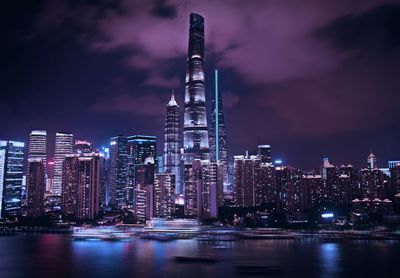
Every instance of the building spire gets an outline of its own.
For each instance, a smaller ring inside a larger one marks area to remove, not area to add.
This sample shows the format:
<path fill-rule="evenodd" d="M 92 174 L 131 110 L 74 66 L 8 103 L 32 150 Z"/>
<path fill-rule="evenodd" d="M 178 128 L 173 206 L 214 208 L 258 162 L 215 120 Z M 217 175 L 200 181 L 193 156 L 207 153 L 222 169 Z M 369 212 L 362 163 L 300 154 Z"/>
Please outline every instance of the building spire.
<path fill-rule="evenodd" d="M 168 106 L 178 106 L 177 102 L 176 102 L 174 94 L 174 90 L 172 90 L 171 98 L 167 105 Z"/>

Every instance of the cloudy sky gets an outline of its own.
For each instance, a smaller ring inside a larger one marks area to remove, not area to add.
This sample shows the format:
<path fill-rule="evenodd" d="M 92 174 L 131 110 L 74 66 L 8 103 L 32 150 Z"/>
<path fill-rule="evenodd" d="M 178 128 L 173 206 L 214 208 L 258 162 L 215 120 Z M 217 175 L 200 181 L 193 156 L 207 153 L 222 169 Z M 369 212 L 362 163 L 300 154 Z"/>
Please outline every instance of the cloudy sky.
<path fill-rule="evenodd" d="M 231 155 L 254 149 L 256 144 L 267 143 L 272 145 L 274 157 L 283 159 L 292 165 L 306 169 L 320 166 L 323 156 L 328 156 L 334 164 L 348 163 L 363 166 L 371 149 L 377 155 L 379 164 L 385 167 L 387 160 L 400 159 L 400 4 L 395 1 L 370 0 L 332 1 L 203 0 L 91 1 L 64 0 L 32 1 L 15 0 L 1 5 L 1 22 L 0 116 L 1 120 L 0 138 L 26 140 L 31 129 L 47 129 L 50 134 L 60 131 L 71 131 L 79 138 L 90 140 L 99 145 L 108 142 L 112 135 L 150 134 L 159 136 L 159 149 L 162 150 L 163 118 L 164 108 L 173 89 L 183 109 L 184 81 L 187 46 L 189 13 L 196 12 L 205 16 L 206 40 L 207 94 L 209 101 L 213 87 L 212 71 L 216 68 L 220 69 L 229 146 Z"/>

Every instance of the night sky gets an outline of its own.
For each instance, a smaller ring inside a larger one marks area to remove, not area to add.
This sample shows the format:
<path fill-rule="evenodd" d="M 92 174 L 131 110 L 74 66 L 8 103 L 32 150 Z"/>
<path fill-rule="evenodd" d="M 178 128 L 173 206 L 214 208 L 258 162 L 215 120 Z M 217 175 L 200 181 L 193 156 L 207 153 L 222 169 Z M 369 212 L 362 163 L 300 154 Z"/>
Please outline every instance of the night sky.
<path fill-rule="evenodd" d="M 87 139 L 98 145 L 109 142 L 109 138 L 118 134 L 145 134 L 158 136 L 160 154 L 162 149 L 164 109 L 174 88 L 181 108 L 183 104 L 189 13 L 196 12 L 205 16 L 206 40 L 206 88 L 209 106 L 213 90 L 213 69 L 220 70 L 230 155 L 241 154 L 261 143 L 272 144 L 274 158 L 281 158 L 291 165 L 305 169 L 319 167 L 325 155 L 335 164 L 350 163 L 363 167 L 371 150 L 376 154 L 379 166 L 385 167 L 388 160 L 400 160 L 400 1 L 297 1 L 258 1 L 254 0 L 182 1 L 127 0 L 113 1 L 15 0 L 2 2 L 0 10 L 1 15 L 0 138 L 26 140 L 31 129 L 45 129 L 50 133 L 49 146 L 51 152 L 55 131 L 72 131 L 77 139 Z"/>

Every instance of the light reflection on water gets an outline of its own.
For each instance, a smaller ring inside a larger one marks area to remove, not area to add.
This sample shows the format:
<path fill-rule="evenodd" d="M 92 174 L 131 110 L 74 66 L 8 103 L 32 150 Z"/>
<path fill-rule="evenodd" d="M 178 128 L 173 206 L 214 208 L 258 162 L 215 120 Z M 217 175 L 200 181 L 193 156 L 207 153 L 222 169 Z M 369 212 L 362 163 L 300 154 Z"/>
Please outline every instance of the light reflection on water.
<path fill-rule="evenodd" d="M 321 265 L 322 267 L 322 275 L 325 277 L 334 277 L 339 275 L 340 268 L 339 263 L 339 249 L 340 247 L 338 243 L 325 243 L 320 245 L 320 257 L 322 261 Z"/>
<path fill-rule="evenodd" d="M 0 277 L 118 277 L 238 277 L 235 268 L 236 264 L 251 263 L 256 263 L 264 265 L 278 265 L 282 270 L 281 277 L 356 277 L 360 276 L 369 277 L 384 276 L 400 277 L 397 262 L 400 255 L 400 243 L 385 241 L 376 242 L 372 241 L 331 243 L 314 240 L 248 240 L 225 242 L 208 242 L 193 240 L 179 240 L 167 242 L 159 242 L 134 238 L 129 241 L 114 242 L 100 241 L 75 241 L 63 235 L 39 235 L 30 236 L 0 237 Z M 219 259 L 219 263 L 211 264 L 187 264 L 177 263 L 172 259 L 176 256 L 188 256 L 211 257 Z"/>

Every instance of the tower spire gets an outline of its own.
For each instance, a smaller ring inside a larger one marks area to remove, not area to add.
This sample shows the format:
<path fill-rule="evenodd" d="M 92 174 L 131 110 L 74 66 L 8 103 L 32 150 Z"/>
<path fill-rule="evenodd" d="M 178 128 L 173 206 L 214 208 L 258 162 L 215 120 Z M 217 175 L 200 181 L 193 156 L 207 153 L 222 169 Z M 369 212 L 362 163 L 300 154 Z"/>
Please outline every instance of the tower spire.
<path fill-rule="evenodd" d="M 172 90 L 171 98 L 167 105 L 168 106 L 178 106 L 178 105 L 175 99 L 174 90 Z"/>

